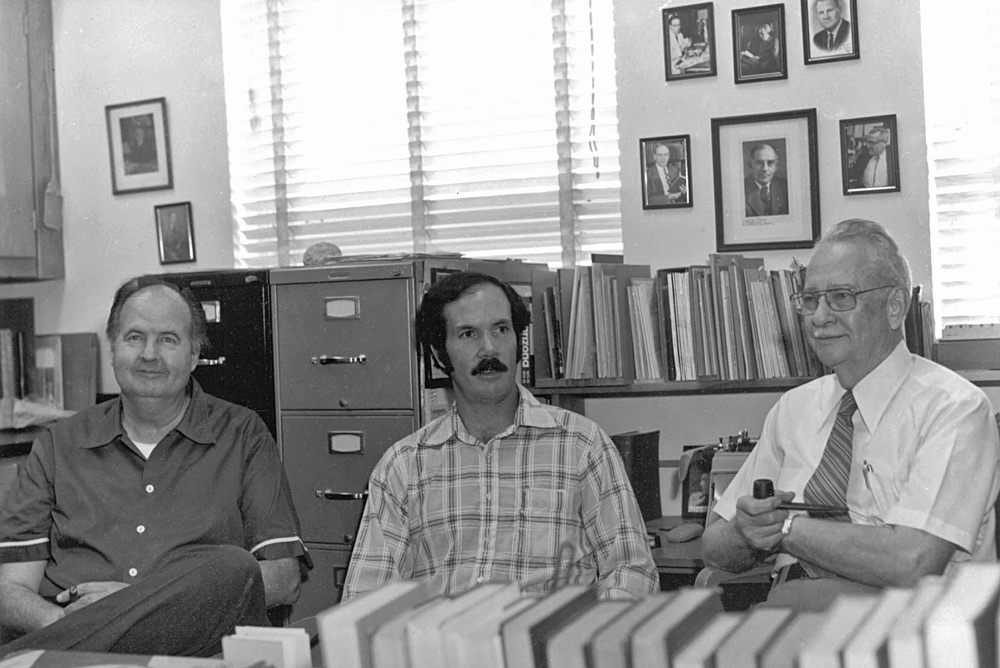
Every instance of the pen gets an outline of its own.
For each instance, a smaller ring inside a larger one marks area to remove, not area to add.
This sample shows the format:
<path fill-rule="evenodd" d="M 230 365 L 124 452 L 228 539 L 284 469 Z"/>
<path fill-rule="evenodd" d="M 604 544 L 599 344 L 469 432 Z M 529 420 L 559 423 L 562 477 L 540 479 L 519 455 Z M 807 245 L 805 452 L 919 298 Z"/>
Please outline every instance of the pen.
<path fill-rule="evenodd" d="M 865 483 L 868 490 L 871 494 L 872 490 L 870 480 L 870 475 L 873 471 L 873 467 L 865 459 L 862 470 Z"/>

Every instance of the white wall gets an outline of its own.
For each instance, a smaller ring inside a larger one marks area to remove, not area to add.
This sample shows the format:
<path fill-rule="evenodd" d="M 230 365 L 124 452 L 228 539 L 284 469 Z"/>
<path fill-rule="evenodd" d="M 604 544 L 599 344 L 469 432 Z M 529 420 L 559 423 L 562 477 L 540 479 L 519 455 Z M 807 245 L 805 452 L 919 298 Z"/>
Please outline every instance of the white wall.
<path fill-rule="evenodd" d="M 229 206 L 226 128 L 221 49 L 219 0 L 53 0 L 57 113 L 65 203 L 64 240 L 66 251 L 66 280 L 0 287 L 0 297 L 34 297 L 37 333 L 103 331 L 113 292 L 121 282 L 137 274 L 231 267 L 233 262 Z M 166 97 L 173 170 L 173 189 L 112 196 L 105 105 Z M 154 222 L 154 205 L 188 201 L 192 203 L 197 263 L 159 265 Z M 101 392 L 117 392 L 105 345 L 102 349 Z"/>
<path fill-rule="evenodd" d="M 708 253 L 715 251 L 715 212 L 710 119 L 809 108 L 817 109 L 821 223 L 824 231 L 842 219 L 861 216 L 881 222 L 893 233 L 912 265 L 914 279 L 929 294 L 931 288 L 928 219 L 928 196 L 920 38 L 919 0 L 895 0 L 891 2 L 859 2 L 860 59 L 804 66 L 800 1 L 785 0 L 788 80 L 735 85 L 733 80 L 732 9 L 761 5 L 757 2 L 722 0 L 714 2 L 718 76 L 665 83 L 661 4 L 631 0 L 615 5 L 619 126 L 622 173 L 623 231 L 626 261 L 661 267 L 705 262 Z M 901 192 L 847 197 L 842 194 L 838 120 L 895 113 L 898 119 Z M 640 138 L 690 133 L 692 142 L 694 208 L 673 210 L 641 210 Z M 768 269 L 785 268 L 793 256 L 806 263 L 812 251 L 807 250 L 748 252 L 753 257 L 764 257 Z M 668 5 L 691 4 L 685 0 Z"/>
<path fill-rule="evenodd" d="M 722 0 L 714 2 L 718 76 L 665 83 L 661 10 L 665 4 L 628 0 L 615 4 L 616 43 L 624 253 L 627 262 L 648 264 L 653 268 L 705 263 L 708 253 L 715 252 L 716 227 L 710 119 L 809 108 L 817 109 L 821 228 L 823 232 L 845 217 L 865 217 L 881 222 L 892 232 L 910 261 L 915 283 L 921 284 L 929 298 L 931 283 L 928 221 L 928 195 L 921 58 L 919 0 L 897 0 L 893 2 L 859 2 L 860 60 L 804 65 L 800 1 L 785 0 L 788 80 L 735 85 L 733 78 L 732 9 L 761 5 L 757 2 Z M 707 444 L 746 428 L 757 437 L 766 413 L 777 400 L 779 393 L 717 395 L 586 400 L 585 412 L 609 432 L 660 429 L 662 460 L 678 459 L 683 445 Z M 847 197 L 842 194 L 839 137 L 839 119 L 896 113 L 899 138 L 901 192 Z M 639 152 L 640 138 L 690 134 L 694 207 L 685 209 L 644 211 L 641 206 L 642 167 Z M 790 251 L 749 251 L 745 255 L 764 258 L 768 269 L 786 268 L 793 257 L 807 264 L 812 249 Z M 661 488 L 665 513 L 680 513 L 680 503 L 665 468 Z M 679 0 L 665 5 L 690 5 L 689 0 Z"/>

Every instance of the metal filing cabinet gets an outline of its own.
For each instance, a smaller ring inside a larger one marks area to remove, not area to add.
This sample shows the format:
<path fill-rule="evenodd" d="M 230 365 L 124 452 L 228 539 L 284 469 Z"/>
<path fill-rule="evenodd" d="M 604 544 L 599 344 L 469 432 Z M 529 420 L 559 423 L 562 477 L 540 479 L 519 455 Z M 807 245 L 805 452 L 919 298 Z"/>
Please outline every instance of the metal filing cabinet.
<path fill-rule="evenodd" d="M 259 414 L 273 435 L 277 434 L 273 347 L 268 270 L 252 270 L 237 269 L 214 271 L 164 274 L 159 277 L 183 288 L 189 288 L 201 302 L 208 321 L 209 350 L 203 352 L 194 376 L 207 393 L 253 410 Z"/>
<path fill-rule="evenodd" d="M 365 501 L 368 478 L 377 461 L 392 444 L 420 427 L 426 388 L 448 383 L 434 378 L 416 348 L 413 317 L 426 286 L 444 273 L 472 268 L 521 285 L 530 285 L 530 271 L 548 267 L 521 263 L 442 259 L 414 259 L 376 262 L 346 262 L 319 267 L 273 269 L 270 273 L 274 330 L 275 372 L 278 391 L 278 436 L 303 535 L 315 564 L 292 615 L 294 620 L 310 616 L 338 602 Z"/>

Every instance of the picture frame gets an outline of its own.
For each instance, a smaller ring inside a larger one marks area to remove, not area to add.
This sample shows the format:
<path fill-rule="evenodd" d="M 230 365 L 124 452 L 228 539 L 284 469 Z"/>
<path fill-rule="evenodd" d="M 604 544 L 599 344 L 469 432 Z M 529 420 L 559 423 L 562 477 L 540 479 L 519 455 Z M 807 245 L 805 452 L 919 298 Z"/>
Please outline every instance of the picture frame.
<path fill-rule="evenodd" d="M 694 202 L 691 181 L 691 162 L 690 135 L 674 135 L 640 139 L 640 155 L 642 180 L 642 208 L 647 210 L 654 209 L 692 208 Z"/>
<path fill-rule="evenodd" d="M 165 97 L 105 106 L 109 146 L 113 195 L 173 188 L 172 171 Z"/>
<path fill-rule="evenodd" d="M 182 202 L 154 206 L 155 224 L 159 254 L 159 262 L 164 265 L 177 263 L 194 262 L 196 258 L 191 202 Z"/>
<path fill-rule="evenodd" d="M 732 29 L 734 68 L 734 79 L 736 84 L 787 79 L 787 43 L 785 27 L 785 12 L 783 4 L 772 4 L 748 8 L 732 10 Z"/>
<path fill-rule="evenodd" d="M 860 58 L 857 0 L 801 0 L 801 7 L 804 63 L 808 65 L 858 59 Z"/>
<path fill-rule="evenodd" d="M 665 78 L 667 82 L 713 76 L 717 75 L 717 54 L 715 42 L 714 11 L 712 2 L 677 7 L 663 8 L 662 13 L 664 44 Z"/>
<path fill-rule="evenodd" d="M 840 139 L 843 195 L 871 194 L 900 191 L 897 119 L 895 114 L 840 120 Z"/>
<path fill-rule="evenodd" d="M 811 248 L 820 237 L 820 206 L 818 169 L 816 108 L 711 119 L 714 182 L 715 190 L 717 251 L 732 251 Z M 761 189 L 760 182 L 769 186 Z"/>

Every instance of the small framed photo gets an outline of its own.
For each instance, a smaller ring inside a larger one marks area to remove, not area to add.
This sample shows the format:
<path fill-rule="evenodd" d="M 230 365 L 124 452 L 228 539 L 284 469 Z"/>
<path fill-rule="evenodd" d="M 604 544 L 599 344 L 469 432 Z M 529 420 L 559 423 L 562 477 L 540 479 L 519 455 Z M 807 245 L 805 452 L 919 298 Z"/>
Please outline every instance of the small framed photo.
<path fill-rule="evenodd" d="M 843 190 L 844 195 L 869 194 L 900 191 L 899 162 L 896 119 L 895 114 L 840 120 L 841 158 Z"/>
<path fill-rule="evenodd" d="M 805 109 L 784 112 L 712 119 L 711 123 L 716 211 L 717 251 L 733 251 L 808 248 L 819 238 L 820 226 L 816 109 Z"/>
<path fill-rule="evenodd" d="M 857 0 L 801 0 L 801 9 L 803 28 L 803 52 L 806 65 L 821 63 L 856 59 L 860 58 L 857 9 Z"/>
<path fill-rule="evenodd" d="M 670 136 L 640 139 L 641 168 L 643 176 L 642 181 L 643 209 L 655 209 L 684 208 L 693 206 L 693 195 L 690 182 L 691 166 L 690 135 Z"/>
<path fill-rule="evenodd" d="M 713 76 L 717 73 L 713 3 L 710 2 L 679 7 L 663 8 L 662 13 L 664 40 L 665 76 L 667 81 Z"/>
<path fill-rule="evenodd" d="M 172 173 L 165 97 L 130 103 L 105 106 L 109 145 L 113 195 L 172 188 Z"/>
<path fill-rule="evenodd" d="M 754 82 L 786 79 L 788 70 L 786 49 L 784 4 L 773 4 L 732 11 L 732 25 L 735 84 Z"/>
<path fill-rule="evenodd" d="M 177 203 L 155 206 L 154 211 L 160 264 L 170 264 L 196 261 L 192 215 L 190 202 Z"/>

